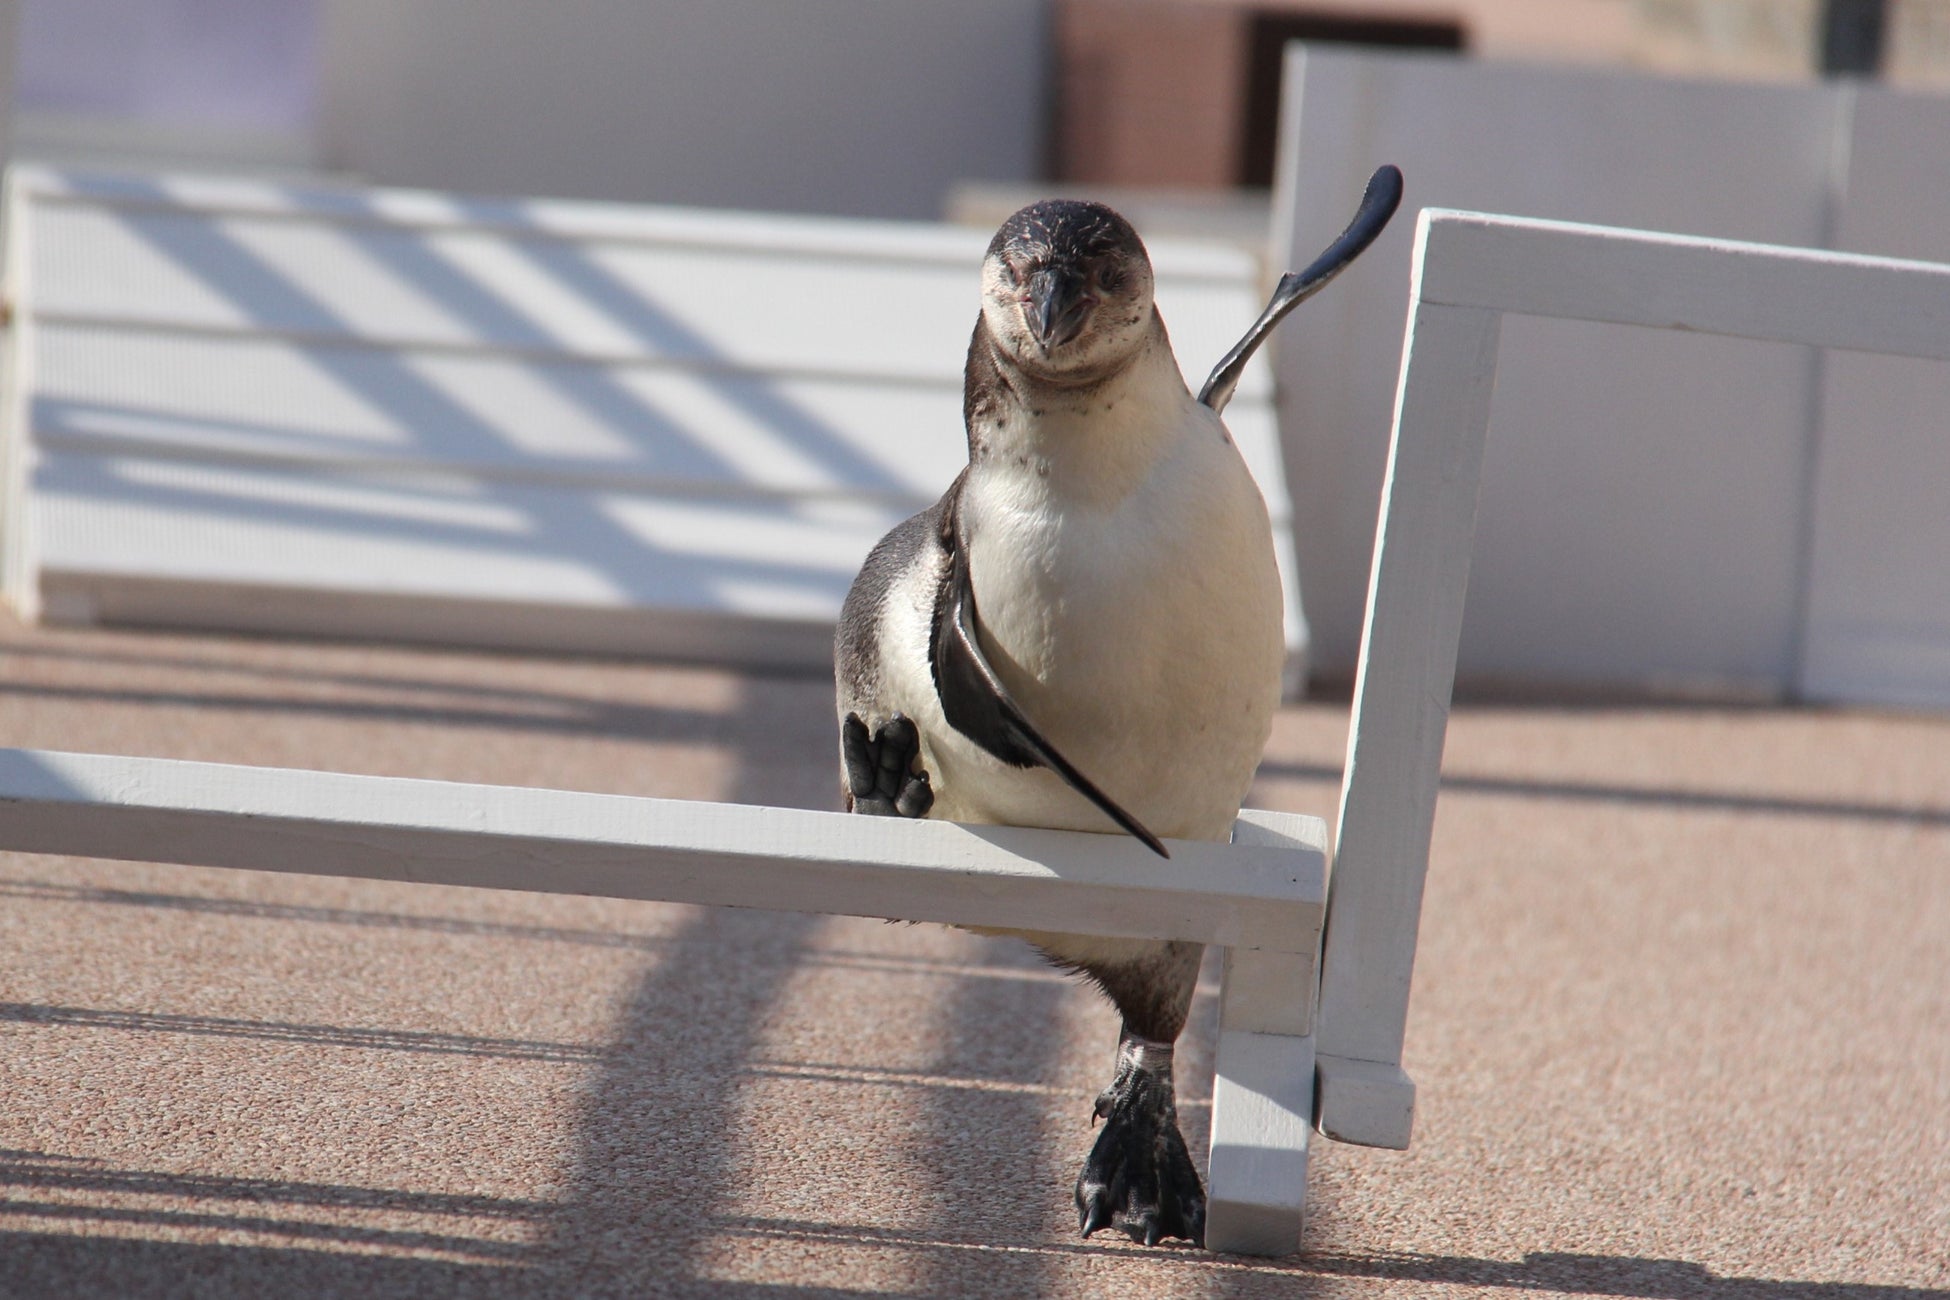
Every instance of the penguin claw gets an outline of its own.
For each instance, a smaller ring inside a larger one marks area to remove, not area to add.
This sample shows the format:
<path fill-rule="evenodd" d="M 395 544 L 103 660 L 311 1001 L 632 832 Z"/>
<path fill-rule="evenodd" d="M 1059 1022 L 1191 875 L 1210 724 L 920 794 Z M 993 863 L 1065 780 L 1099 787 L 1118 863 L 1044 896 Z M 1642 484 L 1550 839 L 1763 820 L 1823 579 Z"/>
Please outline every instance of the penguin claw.
<path fill-rule="evenodd" d="M 1101 1186 L 1092 1188 L 1087 1192 L 1080 1186 L 1078 1190 L 1080 1235 L 1087 1238 L 1100 1229 L 1110 1225 L 1113 1215 L 1105 1189 Z"/>
<path fill-rule="evenodd" d="M 842 725 L 842 756 L 850 811 L 873 815 L 891 815 L 919 819 L 931 809 L 934 797 L 927 772 L 919 767 L 920 741 L 918 730 L 910 719 L 897 713 L 870 735 L 866 725 L 857 713 L 849 713 Z"/>
<path fill-rule="evenodd" d="M 1177 1125 L 1169 1085 L 1146 1073 L 1128 1077 L 1120 1071 L 1120 1080 L 1100 1097 L 1095 1111 L 1105 1122 L 1079 1176 L 1075 1192 L 1081 1231 L 1085 1237 L 1114 1222 L 1134 1241 L 1153 1247 L 1168 1236 L 1204 1245 L 1205 1198 L 1202 1185 Z"/>

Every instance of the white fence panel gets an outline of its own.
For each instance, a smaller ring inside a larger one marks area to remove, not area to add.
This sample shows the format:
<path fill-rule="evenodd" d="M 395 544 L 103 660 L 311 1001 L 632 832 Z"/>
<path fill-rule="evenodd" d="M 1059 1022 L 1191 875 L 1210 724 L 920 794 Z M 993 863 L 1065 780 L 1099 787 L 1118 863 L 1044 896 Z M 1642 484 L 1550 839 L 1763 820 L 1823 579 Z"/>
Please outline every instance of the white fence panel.
<path fill-rule="evenodd" d="M 15 308 L 4 434 L 8 467 L 7 591 L 22 610 L 57 621 L 155 624 L 679 657 L 811 669 L 828 663 L 831 627 L 854 570 L 881 532 L 940 493 L 965 462 L 961 367 L 977 305 L 982 233 L 931 225 L 543 201 L 495 201 L 435 193 L 23 169 L 10 182 L 8 290 Z M 1160 304 L 1194 386 L 1261 310 L 1258 264 L 1236 249 L 1162 240 L 1153 248 Z M 1306 650 L 1267 365 L 1257 365 L 1227 413 L 1236 439 L 1266 494 L 1288 588 L 1288 642 L 1296 679 Z"/>

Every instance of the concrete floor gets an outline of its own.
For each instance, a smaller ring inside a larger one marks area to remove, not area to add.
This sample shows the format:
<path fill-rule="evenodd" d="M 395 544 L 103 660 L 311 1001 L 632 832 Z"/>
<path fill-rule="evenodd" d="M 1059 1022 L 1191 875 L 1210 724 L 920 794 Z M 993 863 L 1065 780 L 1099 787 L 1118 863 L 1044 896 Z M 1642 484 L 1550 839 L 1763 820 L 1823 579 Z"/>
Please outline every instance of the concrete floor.
<path fill-rule="evenodd" d="M 1950 719 L 1802 710 L 1464 705 L 1451 728 L 1406 1059 L 1422 1090 L 1414 1149 L 1391 1154 L 1317 1143 L 1305 1253 L 1277 1262 L 1077 1238 L 1069 1191 L 1117 1028 L 1107 1006 L 1012 943 L 920 926 L 0 854 L 0 1296 L 541 1295 L 1582 1296 L 1950 1300 Z M 179 636 L 33 631 L 0 622 L 0 743 L 829 808 L 836 792 L 827 682 L 645 666 Z M 1326 700 L 1281 715 L 1254 803 L 1330 814 L 1345 735 L 1345 703 Z M 1203 1152 L 1214 1007 L 1207 989 L 1178 1066 L 1188 1139 Z"/>

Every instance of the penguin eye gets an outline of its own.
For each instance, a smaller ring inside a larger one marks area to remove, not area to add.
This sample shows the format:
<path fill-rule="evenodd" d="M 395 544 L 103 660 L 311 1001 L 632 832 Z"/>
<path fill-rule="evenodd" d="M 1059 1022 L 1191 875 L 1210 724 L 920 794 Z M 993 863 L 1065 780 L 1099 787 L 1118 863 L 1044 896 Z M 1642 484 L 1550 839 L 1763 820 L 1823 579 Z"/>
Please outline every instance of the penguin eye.
<path fill-rule="evenodd" d="M 1127 278 L 1124 271 L 1113 266 L 1106 266 L 1099 271 L 1097 278 L 1099 287 L 1107 293 L 1115 293 L 1123 287 Z"/>

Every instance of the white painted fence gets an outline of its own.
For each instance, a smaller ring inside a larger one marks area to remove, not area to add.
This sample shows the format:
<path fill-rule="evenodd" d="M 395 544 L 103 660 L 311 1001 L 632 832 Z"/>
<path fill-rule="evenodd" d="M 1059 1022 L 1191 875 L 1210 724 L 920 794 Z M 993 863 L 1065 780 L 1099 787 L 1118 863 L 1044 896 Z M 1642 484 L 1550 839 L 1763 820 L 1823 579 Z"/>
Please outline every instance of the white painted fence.
<path fill-rule="evenodd" d="M 1950 509 L 1944 509 L 1944 484 L 1950 484 L 1950 365 L 1908 358 L 1832 352 L 1820 357 L 1816 463 L 1809 503 L 1810 533 L 1799 688 L 1807 697 L 1950 708 Z M 1831 243 L 1838 250 L 1950 263 L 1950 99 L 1863 87 L 1854 91 L 1845 183 Z"/>
<path fill-rule="evenodd" d="M 541 201 L 491 201 L 424 192 L 15 169 L 7 205 L 8 397 L 0 411 L 0 451 L 7 458 L 6 594 L 24 612 L 51 622 L 145 624 L 658 656 L 809 669 L 829 665 L 832 626 L 853 573 L 880 534 L 940 494 L 965 462 L 960 372 L 978 302 L 982 234 L 940 226 Z M 1194 387 L 1264 305 L 1255 260 L 1224 246 L 1158 242 L 1158 298 Z M 1286 585 L 1291 678 L 1300 679 L 1306 644 L 1266 365 L 1252 369 L 1226 418 L 1267 497 Z"/>
<path fill-rule="evenodd" d="M 1950 707 L 1950 519 L 1935 488 L 1950 478 L 1950 365 L 1594 322 L 1512 316 L 1505 323 L 1460 671 L 1466 678 L 1526 684 L 1730 690 L 1763 696 Z M 1342 220 L 1338 198 L 1383 160 L 1403 167 L 1407 206 L 1466 209 L 1887 256 L 1950 260 L 1950 100 L 1846 83 L 1734 84 L 1307 47 L 1289 54 L 1275 246 L 1303 258 Z M 1287 321 L 1278 340 L 1281 420 L 1316 664 L 1345 673 L 1355 658 L 1383 452 L 1375 435 L 1393 403 L 1402 339 L 1396 305 L 1407 295 L 1411 233 L 1405 221 L 1382 237 L 1336 290 Z"/>
<path fill-rule="evenodd" d="M 1414 1090 L 1399 1067 L 1451 681 L 1462 631 L 1477 501 L 1506 316 L 1600 322 L 1913 358 L 1950 360 L 1950 265 L 1468 213 L 1424 210 L 1416 225 L 1409 316 L 1362 640 L 1322 962 L 1317 1036 L 1319 1108 L 1323 1133 L 1375 1145 L 1406 1145 Z"/>

